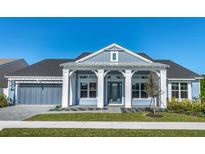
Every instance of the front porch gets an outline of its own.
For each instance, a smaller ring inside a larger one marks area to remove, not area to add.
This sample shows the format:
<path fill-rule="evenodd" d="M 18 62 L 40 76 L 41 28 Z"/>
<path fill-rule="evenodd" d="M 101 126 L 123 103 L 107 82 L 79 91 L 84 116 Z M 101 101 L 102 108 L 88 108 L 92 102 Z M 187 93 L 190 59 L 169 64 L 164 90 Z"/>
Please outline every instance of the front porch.
<path fill-rule="evenodd" d="M 80 105 L 84 106 L 89 105 L 95 105 L 99 108 L 103 108 L 107 106 L 119 106 L 123 108 L 132 108 L 132 106 L 150 106 L 151 100 L 147 95 L 145 89 L 145 84 L 147 81 L 148 74 L 151 72 L 155 72 L 158 76 L 157 81 L 162 92 L 161 96 L 157 100 L 157 106 L 160 108 L 166 108 L 167 95 L 166 70 L 166 65 L 155 63 L 148 64 L 130 63 L 103 63 L 83 62 L 85 63 L 69 62 L 71 63 L 62 64 L 63 68 L 63 80 L 62 103 L 62 107 L 66 108 L 69 106 Z"/>

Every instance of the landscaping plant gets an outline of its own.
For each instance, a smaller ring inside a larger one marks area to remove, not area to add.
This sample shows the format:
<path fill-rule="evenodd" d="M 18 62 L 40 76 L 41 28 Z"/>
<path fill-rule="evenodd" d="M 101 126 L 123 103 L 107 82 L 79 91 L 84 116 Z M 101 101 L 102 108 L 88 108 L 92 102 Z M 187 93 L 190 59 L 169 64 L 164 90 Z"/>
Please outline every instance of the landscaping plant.
<path fill-rule="evenodd" d="M 161 93 L 162 92 L 158 89 L 160 89 L 157 81 L 157 77 L 156 73 L 152 72 L 151 72 L 148 77 L 148 83 L 147 81 L 146 86 L 145 88 L 147 93 L 150 98 L 151 96 L 151 102 L 153 114 L 154 116 L 156 113 L 156 106 L 157 108 L 156 103 L 156 99 Z"/>
<path fill-rule="evenodd" d="M 187 114 L 197 116 L 205 116 L 205 103 L 203 99 L 205 99 L 200 97 L 196 99 L 192 101 L 191 101 L 187 99 L 179 100 L 175 98 L 172 98 L 171 101 L 168 102 L 168 106 L 167 106 L 169 111 L 173 111 L 174 112 Z"/>
<path fill-rule="evenodd" d="M 201 92 L 201 97 L 205 97 L 205 75 L 202 77 L 204 77 L 203 80 L 202 78 L 200 82 Z"/>
<path fill-rule="evenodd" d="M 2 93 L 0 93 L 0 108 L 7 107 L 8 105 L 8 99 L 6 95 Z"/>

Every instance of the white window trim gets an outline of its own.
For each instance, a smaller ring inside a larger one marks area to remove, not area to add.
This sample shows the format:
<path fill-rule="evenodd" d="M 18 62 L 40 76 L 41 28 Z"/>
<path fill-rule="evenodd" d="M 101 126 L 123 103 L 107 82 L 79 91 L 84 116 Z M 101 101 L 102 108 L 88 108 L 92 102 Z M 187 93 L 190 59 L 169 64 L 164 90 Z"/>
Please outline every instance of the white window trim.
<path fill-rule="evenodd" d="M 110 54 L 111 54 L 110 57 L 110 61 L 113 62 L 118 62 L 118 51 L 111 51 Z M 116 60 L 113 60 L 113 54 L 116 54 Z"/>
<path fill-rule="evenodd" d="M 190 95 L 191 91 L 190 86 L 191 83 L 187 82 L 179 82 L 175 81 L 177 82 L 171 82 L 171 98 L 173 98 L 172 91 L 178 91 L 179 98 L 175 98 L 177 99 L 180 100 L 187 99 L 191 99 L 189 100 L 193 99 L 191 97 L 191 93 Z M 172 85 L 173 83 L 177 83 L 179 87 L 179 90 L 172 90 Z M 187 83 L 187 90 L 181 90 L 181 83 Z M 181 98 L 181 91 L 187 91 L 187 98 Z"/>
<path fill-rule="evenodd" d="M 95 78 L 90 78 L 90 76 L 94 76 L 96 75 L 86 74 L 80 74 L 78 77 L 78 96 L 79 100 L 86 100 L 91 99 L 96 100 L 97 98 L 97 77 Z M 96 83 L 96 97 L 95 98 L 91 97 L 89 97 L 89 87 L 89 83 L 91 83 L 94 82 Z M 81 90 L 80 85 L 82 82 L 85 83 L 87 83 L 88 85 L 87 93 L 87 97 L 85 97 L 81 98 L 80 95 Z M 79 77 L 82 76 L 87 76 L 87 78 L 83 79 Z"/>
<path fill-rule="evenodd" d="M 134 100 L 150 100 L 150 97 L 144 98 L 141 97 L 141 90 L 142 92 L 141 87 L 142 82 L 143 83 L 147 83 L 149 81 L 147 79 L 143 79 L 139 78 L 141 79 L 132 79 L 132 85 L 136 83 L 139 83 L 139 98 L 133 98 L 133 95 L 132 98 Z M 131 87 L 131 91 L 134 91 L 132 89 Z M 140 75 L 140 77 L 142 76 L 144 75 Z"/>

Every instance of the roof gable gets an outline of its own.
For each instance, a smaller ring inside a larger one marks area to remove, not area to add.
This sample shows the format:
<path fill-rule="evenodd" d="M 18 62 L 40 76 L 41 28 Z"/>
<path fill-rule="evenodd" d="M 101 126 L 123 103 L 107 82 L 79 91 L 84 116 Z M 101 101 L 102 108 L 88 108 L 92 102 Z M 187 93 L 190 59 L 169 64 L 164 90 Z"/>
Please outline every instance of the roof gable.
<path fill-rule="evenodd" d="M 121 53 L 124 54 L 126 53 L 127 55 L 127 57 L 128 56 L 132 59 L 137 58 L 135 59 L 143 62 L 152 63 L 152 61 L 142 56 L 131 51 L 120 46 L 116 44 L 112 44 L 108 46 L 93 53 L 92 54 L 88 53 L 88 55 L 81 58 L 78 58 L 81 56 L 77 57 L 76 63 L 77 62 L 82 62 L 87 61 L 93 58 L 98 56 L 103 53 L 107 52 L 111 52 L 116 51 Z M 108 56 L 107 54 L 107 59 L 105 60 L 108 60 Z M 125 56 L 125 57 L 122 58 L 126 58 L 126 57 L 126 55 L 122 55 Z M 131 58 L 132 56 L 133 58 Z M 99 57 L 98 58 L 99 60 Z"/>

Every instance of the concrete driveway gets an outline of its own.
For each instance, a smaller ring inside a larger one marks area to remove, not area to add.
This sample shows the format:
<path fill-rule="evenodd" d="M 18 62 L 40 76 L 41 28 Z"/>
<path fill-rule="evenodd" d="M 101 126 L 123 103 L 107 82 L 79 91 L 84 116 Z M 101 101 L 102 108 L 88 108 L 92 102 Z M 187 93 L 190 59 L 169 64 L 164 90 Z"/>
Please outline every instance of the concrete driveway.
<path fill-rule="evenodd" d="M 15 105 L 17 106 L 12 106 L 4 108 L 0 108 L 0 121 L 21 121 L 25 119 L 33 116 L 38 114 L 45 113 L 50 109 L 54 107 L 53 105 Z"/>

